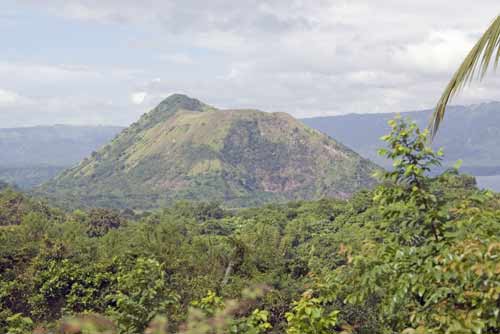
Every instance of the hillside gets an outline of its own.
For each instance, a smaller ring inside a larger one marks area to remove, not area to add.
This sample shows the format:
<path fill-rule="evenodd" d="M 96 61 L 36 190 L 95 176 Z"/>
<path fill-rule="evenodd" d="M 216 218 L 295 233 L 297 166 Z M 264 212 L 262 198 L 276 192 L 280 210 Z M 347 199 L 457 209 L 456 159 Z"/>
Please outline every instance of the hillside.
<path fill-rule="evenodd" d="M 15 184 L 23 188 L 28 188 L 38 185 L 51 178 L 64 169 L 72 166 L 113 138 L 122 128 L 110 126 L 80 126 L 56 125 L 54 126 L 43 126 L 20 128 L 8 128 L 0 129 L 0 180 Z"/>
<path fill-rule="evenodd" d="M 266 202 L 318 198 L 326 196 L 342 198 L 350 196 L 355 190 L 371 186 L 375 181 L 370 177 L 376 166 L 349 149 L 317 131 L 309 128 L 285 113 L 266 113 L 254 110 L 219 110 L 187 96 L 175 94 L 169 97 L 122 132 L 107 145 L 81 162 L 78 166 L 69 169 L 37 190 L 57 199 L 100 206 L 146 208 L 162 206 L 181 199 L 196 200 L 220 200 L 231 206 L 251 206 Z"/>
<path fill-rule="evenodd" d="M 478 177 L 479 184 L 493 189 L 500 190 L 497 174 L 500 175 L 500 118 L 500 102 L 492 102 L 477 105 L 449 107 L 446 117 L 435 139 L 433 147 L 444 147 L 445 156 L 444 165 L 451 166 L 459 159 L 463 160 L 462 170 Z M 387 121 L 395 116 L 394 112 L 381 114 L 354 114 L 326 117 L 302 119 L 305 124 L 330 136 L 350 147 L 363 156 L 385 167 L 390 167 L 390 162 L 378 156 L 377 151 L 380 146 L 380 137 L 388 131 Z M 404 117 L 409 117 L 417 122 L 420 127 L 425 127 L 428 123 L 432 110 L 426 110 L 400 113 Z"/>

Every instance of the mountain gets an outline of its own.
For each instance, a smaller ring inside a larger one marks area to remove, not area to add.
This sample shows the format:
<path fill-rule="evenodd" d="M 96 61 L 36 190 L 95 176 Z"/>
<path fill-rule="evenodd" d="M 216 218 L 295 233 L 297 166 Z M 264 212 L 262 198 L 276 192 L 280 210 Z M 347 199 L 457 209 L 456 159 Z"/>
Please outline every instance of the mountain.
<path fill-rule="evenodd" d="M 346 147 L 323 134 L 306 126 L 285 113 L 269 113 L 253 110 L 220 110 L 184 95 L 174 94 L 122 132 L 108 144 L 84 160 L 77 166 L 67 170 L 38 189 L 50 197 L 97 206 L 144 208 L 164 206 L 181 199 L 196 200 L 219 200 L 232 207 L 251 206 L 263 203 L 299 199 L 311 199 L 325 196 L 343 198 L 350 196 L 355 190 L 373 185 L 374 181 L 371 175 L 377 166 Z"/>
<path fill-rule="evenodd" d="M 25 189 L 38 185 L 52 178 L 63 170 L 73 166 L 112 139 L 124 127 L 58 125 L 8 129 L 0 129 L 0 180 L 16 184 Z M 480 185 L 500 191 L 500 150 L 496 149 L 500 146 L 500 102 L 493 102 L 468 106 L 452 106 L 446 116 L 446 120 L 437 136 L 435 146 L 445 146 L 445 164 L 450 167 L 459 159 L 465 160 L 461 169 L 476 176 Z M 388 132 L 387 120 L 394 117 L 394 113 L 387 114 L 354 114 L 339 116 L 311 118 L 301 120 L 307 125 L 325 133 L 345 144 L 364 156 L 381 165 L 389 167 L 389 163 L 377 155 L 376 151 L 382 144 L 378 137 Z M 432 112 L 431 110 L 401 113 L 403 116 L 415 119 L 420 126 L 426 126 Z"/>
<path fill-rule="evenodd" d="M 80 126 L 57 125 L 53 126 L 43 126 L 20 128 L 0 128 L 0 180 L 15 184 L 26 189 L 40 184 L 55 176 L 59 172 L 78 163 L 83 158 L 112 139 L 124 127 L 104 126 Z"/>
<path fill-rule="evenodd" d="M 453 166 L 458 159 L 463 160 L 461 170 L 476 176 L 479 184 L 482 186 L 500 191 L 500 121 L 500 102 L 491 102 L 474 105 L 449 107 L 444 121 L 434 141 L 433 147 L 444 147 L 444 166 Z M 353 114 L 336 116 L 301 119 L 305 124 L 322 132 L 340 141 L 350 147 L 363 156 L 385 167 L 390 167 L 390 162 L 378 156 L 376 152 L 383 145 L 379 138 L 390 131 L 387 121 L 395 116 L 395 112 L 382 114 Z M 417 122 L 421 128 L 426 127 L 433 111 L 429 110 L 400 113 L 404 117 L 408 117 Z"/>

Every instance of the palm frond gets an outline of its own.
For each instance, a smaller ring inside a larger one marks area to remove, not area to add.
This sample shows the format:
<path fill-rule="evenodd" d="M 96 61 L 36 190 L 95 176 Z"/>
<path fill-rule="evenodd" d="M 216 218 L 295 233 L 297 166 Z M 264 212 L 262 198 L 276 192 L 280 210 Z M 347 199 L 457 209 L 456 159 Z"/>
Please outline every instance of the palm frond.
<path fill-rule="evenodd" d="M 439 100 L 429 125 L 433 137 L 434 137 L 444 116 L 448 102 L 468 83 L 473 80 L 476 74 L 480 81 L 483 78 L 492 62 L 496 70 L 500 59 L 500 16 L 499 14 L 468 54 L 448 84 Z"/>

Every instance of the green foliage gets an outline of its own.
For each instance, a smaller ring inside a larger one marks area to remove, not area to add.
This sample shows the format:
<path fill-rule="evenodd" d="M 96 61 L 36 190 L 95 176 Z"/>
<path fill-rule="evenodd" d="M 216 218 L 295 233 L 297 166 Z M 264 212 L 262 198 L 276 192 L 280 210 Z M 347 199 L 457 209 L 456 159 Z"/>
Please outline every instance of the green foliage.
<path fill-rule="evenodd" d="M 374 200 L 379 218 L 370 223 L 375 229 L 373 237 L 366 239 L 360 251 L 344 250 L 349 260 L 345 266 L 337 268 L 327 281 L 326 295 L 341 300 L 341 309 L 350 305 L 375 310 L 378 326 L 382 332 L 427 333 L 491 333 L 499 326 L 498 307 L 500 281 L 494 274 L 498 271 L 497 250 L 500 233 L 498 203 L 498 197 L 488 193 L 469 188 L 457 193 L 456 175 L 447 173 L 433 180 L 423 175 L 427 166 L 438 163 L 437 155 L 425 146 L 426 133 L 419 133 L 415 127 L 400 120 L 392 122 L 393 132 L 386 139 L 393 150 L 381 152 L 396 159 L 395 170 L 383 175 L 393 183 L 380 186 L 375 192 Z M 351 328 L 355 328 L 357 324 L 350 323 Z"/>
<path fill-rule="evenodd" d="M 117 285 L 116 292 L 108 296 L 111 305 L 107 312 L 111 317 L 115 319 L 119 327 L 119 333 L 128 334 L 142 332 L 155 315 L 165 310 L 168 305 L 176 302 L 178 297 L 174 294 L 165 296 L 165 275 L 162 266 L 156 260 L 142 258 L 138 258 L 132 268 L 125 266 L 120 266 L 117 275 Z"/>
<path fill-rule="evenodd" d="M 216 312 L 221 310 L 224 306 L 223 299 L 219 296 L 216 295 L 214 291 L 209 291 L 207 295 L 201 299 L 191 302 L 191 306 L 200 310 L 204 312 L 208 316 L 213 316 Z"/>
<path fill-rule="evenodd" d="M 10 334 L 31 334 L 34 327 L 34 323 L 33 322 L 29 317 L 24 317 L 22 314 L 18 313 L 11 316 L 6 319 L 8 328 L 7 329 L 7 333 Z"/>
<path fill-rule="evenodd" d="M 422 238 L 434 237 L 436 241 L 442 236 L 442 223 L 446 218 L 446 214 L 440 210 L 443 203 L 439 201 L 437 196 L 430 191 L 430 179 L 425 175 L 430 171 L 431 167 L 440 165 L 441 150 L 436 153 L 428 145 L 428 130 L 421 132 L 414 122 L 409 124 L 399 117 L 388 122 L 393 131 L 388 135 L 381 138 L 388 143 L 388 149 L 380 149 L 379 153 L 394 161 L 392 171 L 381 172 L 381 179 L 390 183 L 378 188 L 375 193 L 374 200 L 379 206 L 382 214 L 388 224 L 387 228 L 400 231 L 396 238 L 412 244 L 421 242 Z M 405 230 L 411 234 L 404 234 Z"/>
<path fill-rule="evenodd" d="M 224 218 L 228 214 L 223 208 L 220 203 L 216 202 L 193 202 L 182 201 L 175 203 L 171 210 L 176 214 L 180 215 L 184 217 L 190 217 L 200 222 L 204 222 L 210 220 L 216 220 Z"/>
<path fill-rule="evenodd" d="M 234 333 L 257 334 L 265 333 L 273 327 L 269 322 L 269 312 L 265 310 L 254 309 L 251 314 L 246 317 L 235 322 L 230 328 L 230 333 Z"/>
<path fill-rule="evenodd" d="M 0 334 L 6 334 L 7 330 L 53 332 L 59 327 L 62 333 L 193 333 L 339 333 L 366 334 L 411 333 L 452 334 L 497 333 L 499 327 L 500 273 L 498 263 L 500 248 L 500 195 L 476 189 L 474 179 L 451 170 L 432 178 L 428 170 L 439 163 L 439 155 L 427 147 L 427 133 L 400 119 L 395 119 L 392 134 L 387 137 L 388 149 L 382 152 L 396 161 L 394 170 L 381 173 L 382 182 L 375 190 L 358 192 L 348 200 L 324 199 L 312 202 L 303 201 L 230 211 L 214 203 L 180 203 L 160 211 L 127 213 L 133 220 L 106 210 L 60 212 L 9 189 L 0 194 L 0 212 L 15 218 L 0 228 Z"/>
<path fill-rule="evenodd" d="M 29 300 L 31 308 L 31 314 L 37 319 L 58 319 L 63 313 L 70 314 L 74 314 L 89 311 L 104 312 L 109 303 L 106 299 L 106 292 L 110 289 L 116 289 L 117 281 L 116 274 L 111 267 L 100 264 L 85 265 L 73 262 L 68 259 L 52 258 L 39 258 L 34 264 L 35 272 L 35 276 L 32 282 L 33 286 L 33 293 Z"/>
<path fill-rule="evenodd" d="M 243 290 L 243 300 L 224 300 L 211 291 L 204 297 L 201 300 L 192 302 L 192 307 L 189 311 L 188 318 L 181 332 L 185 334 L 223 333 L 242 334 L 258 334 L 265 333 L 273 327 L 269 322 L 269 312 L 257 308 L 250 311 L 249 307 L 257 298 L 262 296 L 264 290 L 258 288 L 251 290 Z"/>
<path fill-rule="evenodd" d="M 13 225 L 17 225 L 21 224 L 23 217 L 28 214 L 38 213 L 47 217 L 54 217 L 59 214 L 57 211 L 49 207 L 45 202 L 29 198 L 21 193 L 8 187 L 1 191 L 0 189 L 0 226 Z"/>
<path fill-rule="evenodd" d="M 428 173 L 432 167 L 440 165 L 440 158 L 443 154 L 441 150 L 436 153 L 427 145 L 428 141 L 428 130 L 420 131 L 415 122 L 408 123 L 399 116 L 388 122 L 391 129 L 391 133 L 380 138 L 388 144 L 388 149 L 380 149 L 379 154 L 393 160 L 393 170 L 383 172 L 384 179 L 389 180 L 397 184 L 403 184 L 409 187 L 419 187 L 423 185 L 425 178 L 425 173 Z"/>
<path fill-rule="evenodd" d="M 118 212 L 108 209 L 91 209 L 88 215 L 88 223 L 87 221 L 88 228 L 87 232 L 90 237 L 99 237 L 104 235 L 110 231 L 108 230 L 119 228 L 123 224 L 123 220 Z"/>
<path fill-rule="evenodd" d="M 312 291 L 306 291 L 300 300 L 294 303 L 292 311 L 285 314 L 288 323 L 287 334 L 325 334 L 333 332 L 337 323 L 339 310 L 335 310 L 328 313 L 325 309 L 320 298 L 314 297 Z"/>

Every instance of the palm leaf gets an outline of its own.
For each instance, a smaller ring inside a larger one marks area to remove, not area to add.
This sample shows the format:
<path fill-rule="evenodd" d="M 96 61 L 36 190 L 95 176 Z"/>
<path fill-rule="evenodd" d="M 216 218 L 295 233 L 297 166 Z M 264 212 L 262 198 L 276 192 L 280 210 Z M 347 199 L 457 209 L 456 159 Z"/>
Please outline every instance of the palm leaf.
<path fill-rule="evenodd" d="M 492 62 L 496 70 L 500 57 L 500 16 L 499 14 L 482 36 L 470 51 L 448 84 L 439 100 L 429 125 L 433 137 L 434 137 L 444 117 L 447 105 L 451 98 L 455 95 L 468 83 L 474 78 L 476 73 L 480 81 L 484 76 Z"/>

